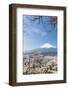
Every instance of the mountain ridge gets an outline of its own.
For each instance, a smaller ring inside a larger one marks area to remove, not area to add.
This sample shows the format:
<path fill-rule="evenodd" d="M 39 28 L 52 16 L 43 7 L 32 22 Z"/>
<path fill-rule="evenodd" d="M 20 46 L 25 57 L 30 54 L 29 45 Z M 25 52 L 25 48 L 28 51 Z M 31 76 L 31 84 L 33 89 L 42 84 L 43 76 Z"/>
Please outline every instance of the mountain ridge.
<path fill-rule="evenodd" d="M 49 53 L 47 52 L 51 53 L 50 52 L 56 53 L 57 52 L 57 48 L 37 48 L 35 49 L 26 51 L 23 53 L 29 53 L 34 52 L 45 53 Z"/>

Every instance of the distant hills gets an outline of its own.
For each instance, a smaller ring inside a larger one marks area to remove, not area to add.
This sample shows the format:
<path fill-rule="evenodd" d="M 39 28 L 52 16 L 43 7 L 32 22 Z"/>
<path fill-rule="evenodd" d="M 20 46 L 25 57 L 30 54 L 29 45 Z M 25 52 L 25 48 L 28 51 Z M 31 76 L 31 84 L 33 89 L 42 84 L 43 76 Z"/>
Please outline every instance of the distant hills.
<path fill-rule="evenodd" d="M 39 53 L 42 54 L 53 54 L 51 55 L 56 54 L 57 54 L 57 48 L 36 48 L 38 49 L 28 50 L 30 51 L 25 51 L 24 54 L 35 54 L 33 53 L 37 54 Z"/>
<path fill-rule="evenodd" d="M 41 52 L 57 52 L 57 48 L 39 48 L 32 51 L 38 52 L 36 51 Z"/>

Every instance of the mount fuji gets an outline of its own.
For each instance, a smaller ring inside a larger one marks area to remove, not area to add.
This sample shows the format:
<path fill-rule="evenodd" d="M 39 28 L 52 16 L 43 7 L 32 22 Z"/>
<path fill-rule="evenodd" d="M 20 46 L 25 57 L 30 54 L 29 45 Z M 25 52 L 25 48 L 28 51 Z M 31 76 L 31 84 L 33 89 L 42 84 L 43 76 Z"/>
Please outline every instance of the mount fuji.
<path fill-rule="evenodd" d="M 57 48 L 54 46 L 48 43 L 47 43 L 43 45 L 39 48 L 31 50 L 26 51 L 25 53 L 32 54 L 30 53 L 35 53 L 48 54 L 57 54 Z"/>

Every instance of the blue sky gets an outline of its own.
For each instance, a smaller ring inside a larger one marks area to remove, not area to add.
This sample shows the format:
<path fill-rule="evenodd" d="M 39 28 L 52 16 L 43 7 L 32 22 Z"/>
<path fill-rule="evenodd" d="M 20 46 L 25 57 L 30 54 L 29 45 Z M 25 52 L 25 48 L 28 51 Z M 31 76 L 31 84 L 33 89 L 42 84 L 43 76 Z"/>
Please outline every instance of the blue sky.
<path fill-rule="evenodd" d="M 42 47 L 42 46 L 51 45 L 55 47 L 57 47 L 57 23 L 55 26 L 50 23 L 48 23 L 48 19 L 52 16 L 43 16 L 43 22 L 45 23 L 40 22 L 42 23 L 39 23 L 38 20 L 32 21 L 32 18 L 35 16 L 31 16 L 25 15 L 23 16 L 24 20 L 23 18 L 24 26 L 24 50 L 27 51 L 25 50 L 30 50 Z"/>

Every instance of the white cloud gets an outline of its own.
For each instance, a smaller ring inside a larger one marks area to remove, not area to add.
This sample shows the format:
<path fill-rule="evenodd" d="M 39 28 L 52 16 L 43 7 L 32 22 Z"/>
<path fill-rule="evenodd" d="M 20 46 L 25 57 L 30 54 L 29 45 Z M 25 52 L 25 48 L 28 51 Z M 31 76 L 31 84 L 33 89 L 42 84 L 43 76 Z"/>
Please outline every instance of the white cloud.
<path fill-rule="evenodd" d="M 39 35 L 43 37 L 47 35 L 47 32 L 45 32 L 39 29 L 32 29 L 32 31 Z"/>
<path fill-rule="evenodd" d="M 51 43 L 47 43 L 43 44 L 40 48 L 55 48 L 57 47 L 50 44 Z"/>
<path fill-rule="evenodd" d="M 45 32 L 41 32 L 41 36 L 46 36 L 48 34 Z"/>

